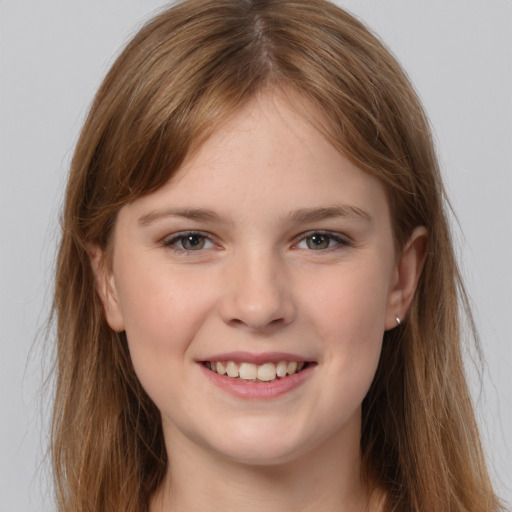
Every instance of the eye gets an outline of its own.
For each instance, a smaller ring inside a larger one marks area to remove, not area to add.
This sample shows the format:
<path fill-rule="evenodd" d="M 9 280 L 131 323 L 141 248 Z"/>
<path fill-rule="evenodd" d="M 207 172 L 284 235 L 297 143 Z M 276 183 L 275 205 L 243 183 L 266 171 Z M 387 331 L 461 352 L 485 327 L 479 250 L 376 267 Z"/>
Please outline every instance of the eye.
<path fill-rule="evenodd" d="M 189 232 L 178 234 L 164 241 L 164 246 L 180 251 L 188 251 L 186 252 L 198 251 L 215 247 L 214 243 L 203 233 Z"/>
<path fill-rule="evenodd" d="M 334 248 L 338 246 L 348 246 L 350 245 L 348 241 L 340 236 L 332 233 L 324 232 L 311 232 L 304 235 L 297 245 L 297 248 L 318 251 Z"/>

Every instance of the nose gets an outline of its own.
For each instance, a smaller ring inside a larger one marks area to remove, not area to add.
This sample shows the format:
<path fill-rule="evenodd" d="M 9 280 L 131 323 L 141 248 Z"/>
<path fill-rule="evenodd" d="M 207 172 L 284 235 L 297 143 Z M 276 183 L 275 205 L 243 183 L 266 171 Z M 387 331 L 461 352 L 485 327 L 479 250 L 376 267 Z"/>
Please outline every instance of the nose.
<path fill-rule="evenodd" d="M 293 321 L 296 312 L 292 294 L 291 282 L 284 266 L 277 257 L 259 251 L 258 253 L 235 257 L 226 270 L 222 287 L 224 291 L 221 298 L 219 308 L 222 319 L 227 324 L 233 327 L 243 328 L 251 331 L 269 333 L 289 324 Z"/>

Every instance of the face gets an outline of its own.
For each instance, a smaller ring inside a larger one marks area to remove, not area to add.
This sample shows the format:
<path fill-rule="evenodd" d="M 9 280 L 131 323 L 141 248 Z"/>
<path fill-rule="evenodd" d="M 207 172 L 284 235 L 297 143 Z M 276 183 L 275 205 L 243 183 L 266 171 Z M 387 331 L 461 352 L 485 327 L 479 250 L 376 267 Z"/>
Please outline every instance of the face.
<path fill-rule="evenodd" d="M 134 367 L 143 387 L 161 411 L 167 448 L 186 443 L 202 452 L 252 464 L 272 464 L 289 461 L 334 443 L 359 446 L 361 403 L 368 390 L 377 367 L 384 330 L 396 327 L 396 316 L 404 315 L 405 280 L 394 248 L 389 211 L 384 189 L 378 180 L 357 168 L 338 151 L 281 96 L 268 94 L 257 97 L 223 124 L 164 187 L 121 208 L 113 235 L 112 270 L 106 276 L 102 295 L 109 324 L 116 330 L 125 330 Z"/>

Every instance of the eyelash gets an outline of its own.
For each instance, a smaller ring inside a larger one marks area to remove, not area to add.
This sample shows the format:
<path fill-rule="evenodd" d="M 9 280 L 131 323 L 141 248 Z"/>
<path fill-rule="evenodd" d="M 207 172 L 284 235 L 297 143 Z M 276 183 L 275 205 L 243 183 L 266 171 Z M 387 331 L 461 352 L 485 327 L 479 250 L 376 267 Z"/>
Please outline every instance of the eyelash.
<path fill-rule="evenodd" d="M 295 238 L 294 247 L 320 253 L 328 252 L 345 247 L 352 247 L 351 241 L 346 238 L 332 232 L 320 230 L 316 230 L 303 233 Z M 163 240 L 162 245 L 167 248 L 177 253 L 189 255 L 194 252 L 201 252 L 206 249 L 214 248 L 217 245 L 213 242 L 210 234 L 199 231 L 186 231 L 174 235 L 170 238 Z M 187 249 L 183 247 L 179 247 L 177 244 L 191 237 L 196 237 L 205 241 L 203 243 L 210 243 L 212 247 L 202 247 L 198 249 Z M 306 243 L 315 236 L 324 237 L 329 240 L 329 246 L 315 250 L 310 247 L 298 247 L 302 242 Z"/>
<path fill-rule="evenodd" d="M 185 232 L 177 233 L 170 238 L 163 240 L 163 246 L 172 250 L 178 253 L 189 254 L 195 252 L 200 252 L 202 248 L 195 251 L 192 249 L 186 249 L 183 247 L 178 247 L 177 244 L 178 243 L 194 236 L 209 242 L 214 246 L 216 246 L 212 240 L 210 235 L 206 233 L 198 231 L 187 231 Z"/>
<path fill-rule="evenodd" d="M 298 246 L 300 242 L 301 243 L 313 238 L 315 236 L 325 237 L 331 241 L 335 242 L 333 246 L 329 245 L 329 247 L 322 249 L 317 249 L 316 253 L 317 252 L 323 252 L 335 250 L 341 247 L 349 247 L 353 244 L 346 238 L 334 233 L 328 231 L 318 230 L 314 231 L 310 231 L 302 234 L 298 237 L 298 242 L 294 245 Z M 314 251 L 316 250 L 310 248 L 312 247 L 308 247 L 309 250 Z"/>

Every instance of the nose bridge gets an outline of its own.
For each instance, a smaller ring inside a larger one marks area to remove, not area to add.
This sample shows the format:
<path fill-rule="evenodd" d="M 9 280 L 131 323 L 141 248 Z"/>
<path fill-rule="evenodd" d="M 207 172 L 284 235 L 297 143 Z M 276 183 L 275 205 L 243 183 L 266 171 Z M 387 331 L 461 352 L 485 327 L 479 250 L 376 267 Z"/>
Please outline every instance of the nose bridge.
<path fill-rule="evenodd" d="M 293 319 L 294 313 L 293 301 L 286 277 L 286 271 L 284 263 L 278 253 L 270 247 L 252 246 L 233 255 L 227 269 L 226 280 L 229 284 L 221 300 L 221 313 L 225 322 L 234 325 L 242 326 L 254 330 L 266 330 L 287 324 Z"/>

